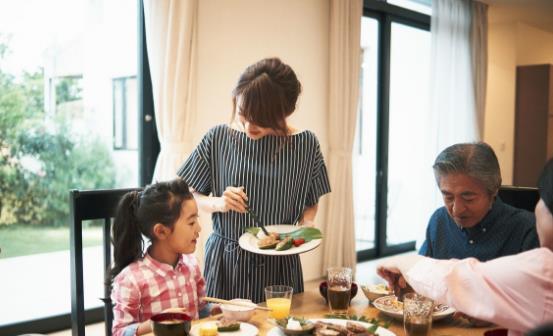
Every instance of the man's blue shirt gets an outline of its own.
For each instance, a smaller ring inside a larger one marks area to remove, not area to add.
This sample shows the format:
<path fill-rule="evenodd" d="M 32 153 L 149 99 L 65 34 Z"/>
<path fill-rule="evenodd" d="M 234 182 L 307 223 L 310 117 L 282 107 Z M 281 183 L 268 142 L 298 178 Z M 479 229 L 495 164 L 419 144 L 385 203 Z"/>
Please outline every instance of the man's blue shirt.
<path fill-rule="evenodd" d="M 503 256 L 515 254 L 538 247 L 539 243 L 536 231 L 534 214 L 528 211 L 510 206 L 504 203 L 497 197 L 491 209 L 481 222 L 471 228 L 465 229 L 459 227 L 449 215 L 446 208 L 442 207 L 436 210 L 430 219 L 426 233 L 426 239 L 420 249 L 419 254 L 438 259 L 462 258 L 473 257 L 481 261 L 485 261 Z"/>

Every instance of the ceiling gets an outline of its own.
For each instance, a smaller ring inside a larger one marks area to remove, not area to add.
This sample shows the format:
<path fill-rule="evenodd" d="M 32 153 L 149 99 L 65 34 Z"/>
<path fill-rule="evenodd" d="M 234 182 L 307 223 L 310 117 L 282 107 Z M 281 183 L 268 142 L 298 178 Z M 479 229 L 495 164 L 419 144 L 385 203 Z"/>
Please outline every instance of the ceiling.
<path fill-rule="evenodd" d="M 481 0 L 489 5 L 489 23 L 516 22 L 523 22 L 525 23 L 553 33 L 553 0 Z"/>

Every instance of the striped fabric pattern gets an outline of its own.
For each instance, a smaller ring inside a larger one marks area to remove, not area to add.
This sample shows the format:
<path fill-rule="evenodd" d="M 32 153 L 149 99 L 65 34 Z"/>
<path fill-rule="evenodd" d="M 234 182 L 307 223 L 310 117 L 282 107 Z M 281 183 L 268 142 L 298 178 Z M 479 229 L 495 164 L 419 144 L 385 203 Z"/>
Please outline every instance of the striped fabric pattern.
<path fill-rule="evenodd" d="M 161 312 L 169 308 L 181 307 L 186 308 L 189 315 L 195 319 L 199 319 L 199 311 L 206 305 L 198 299 L 205 296 L 205 283 L 195 256 L 191 255 L 182 255 L 175 268 L 167 264 L 160 263 L 147 254 L 142 260 L 135 261 L 126 267 L 114 279 L 112 295 L 114 318 L 112 331 L 114 336 L 124 335 L 127 328 L 136 328 L 137 323 L 148 320 L 153 315 Z"/>
<path fill-rule="evenodd" d="M 279 224 L 295 224 L 300 218 L 305 208 L 317 204 L 320 196 L 331 191 L 326 168 L 317 138 L 311 131 L 305 131 L 292 135 L 286 140 L 282 137 L 269 135 L 257 140 L 249 139 L 245 133 L 232 129 L 226 125 L 219 125 L 210 130 L 177 173 L 196 191 L 205 195 L 221 196 L 227 186 L 244 186 L 249 199 L 249 205 L 260 218 L 264 225 Z M 212 214 L 213 232 L 206 244 L 206 251 L 204 277 L 206 278 L 208 295 L 224 299 L 247 298 L 255 302 L 264 301 L 264 287 L 270 285 L 288 285 L 293 287 L 295 293 L 303 292 L 303 279 L 299 256 L 268 256 L 258 255 L 242 250 L 238 245 L 238 240 L 247 227 L 257 226 L 250 215 L 230 211 L 225 213 L 216 212 Z"/>

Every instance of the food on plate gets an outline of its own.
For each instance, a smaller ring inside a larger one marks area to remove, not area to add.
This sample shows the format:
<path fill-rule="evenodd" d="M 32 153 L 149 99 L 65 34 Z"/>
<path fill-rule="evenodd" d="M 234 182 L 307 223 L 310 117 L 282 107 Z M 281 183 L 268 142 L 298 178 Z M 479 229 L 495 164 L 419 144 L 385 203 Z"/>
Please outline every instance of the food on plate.
<path fill-rule="evenodd" d="M 371 285 L 361 285 L 361 287 L 364 293 L 368 300 L 373 301 L 380 297 L 390 295 L 394 293 L 391 290 L 387 285 L 383 284 L 375 284 Z"/>
<path fill-rule="evenodd" d="M 278 251 L 284 251 L 294 247 L 299 247 L 305 243 L 309 242 L 315 239 L 322 239 L 322 234 L 320 230 L 312 227 L 303 227 L 294 231 L 285 233 L 270 232 L 269 235 L 265 235 L 260 229 L 259 227 L 249 227 L 246 231 L 258 238 L 257 247 L 261 249 L 274 249 Z"/>
<path fill-rule="evenodd" d="M 277 324 L 286 335 L 295 335 L 310 334 L 314 327 L 314 325 L 311 321 L 298 317 L 286 317 L 288 318 L 277 319 L 276 322 Z"/>
<path fill-rule="evenodd" d="M 260 238 L 257 244 L 260 249 L 272 249 L 276 248 L 276 247 L 279 242 L 273 235 L 265 236 L 265 237 L 261 239 Z"/>
<path fill-rule="evenodd" d="M 278 243 L 275 248 L 278 251 L 282 251 L 290 249 L 292 246 L 292 237 L 289 236 L 285 238 Z"/>
<path fill-rule="evenodd" d="M 336 336 L 357 335 L 362 336 L 360 335 L 372 336 L 376 334 L 366 328 L 361 324 L 349 321 L 346 324 L 346 326 L 320 321 L 315 323 L 314 335 L 321 336 Z"/>
<path fill-rule="evenodd" d="M 389 296 L 384 298 L 379 301 L 380 306 L 389 311 L 400 313 L 403 313 L 403 302 L 399 301 L 396 296 Z M 436 313 L 440 313 L 449 309 L 450 308 L 446 305 L 442 304 L 436 304 L 433 309 L 433 313 L 436 314 Z"/>
<path fill-rule="evenodd" d="M 231 320 L 224 318 L 215 323 L 217 324 L 217 331 L 222 333 L 225 332 L 232 332 L 240 330 L 240 322 L 239 322 L 235 320 Z"/>
<path fill-rule="evenodd" d="M 213 322 L 208 322 L 206 323 L 202 323 L 199 328 L 199 336 L 216 336 L 218 332 L 217 329 L 217 325 Z"/>

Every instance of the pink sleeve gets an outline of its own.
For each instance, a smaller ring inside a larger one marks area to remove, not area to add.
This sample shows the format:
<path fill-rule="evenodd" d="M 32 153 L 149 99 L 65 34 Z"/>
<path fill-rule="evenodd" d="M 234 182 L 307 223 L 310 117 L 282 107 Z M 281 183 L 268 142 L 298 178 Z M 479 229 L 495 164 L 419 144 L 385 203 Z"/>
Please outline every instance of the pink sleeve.
<path fill-rule="evenodd" d="M 119 274 L 114 281 L 112 293 L 112 302 L 114 306 L 113 311 L 113 336 L 123 336 L 126 328 L 140 322 L 139 320 L 140 310 L 140 292 L 137 284 L 132 281 L 130 274 Z"/>
<path fill-rule="evenodd" d="M 553 317 L 553 253 L 545 249 L 537 249 L 520 254 L 496 259 L 483 263 L 473 258 L 458 260 L 438 260 L 425 258 L 416 263 L 405 276 L 410 285 L 419 293 L 429 297 L 440 303 L 446 304 L 470 316 L 491 322 L 513 330 L 524 332 L 544 322 Z"/>
<path fill-rule="evenodd" d="M 202 298 L 206 296 L 205 281 L 205 280 L 202 275 L 202 273 L 198 264 L 196 262 L 195 266 L 195 270 L 196 278 L 195 280 L 197 285 L 197 290 L 196 288 L 198 298 Z M 208 303 L 204 301 L 200 301 L 202 302 L 199 302 L 198 310 L 201 311 L 207 304 Z"/>

